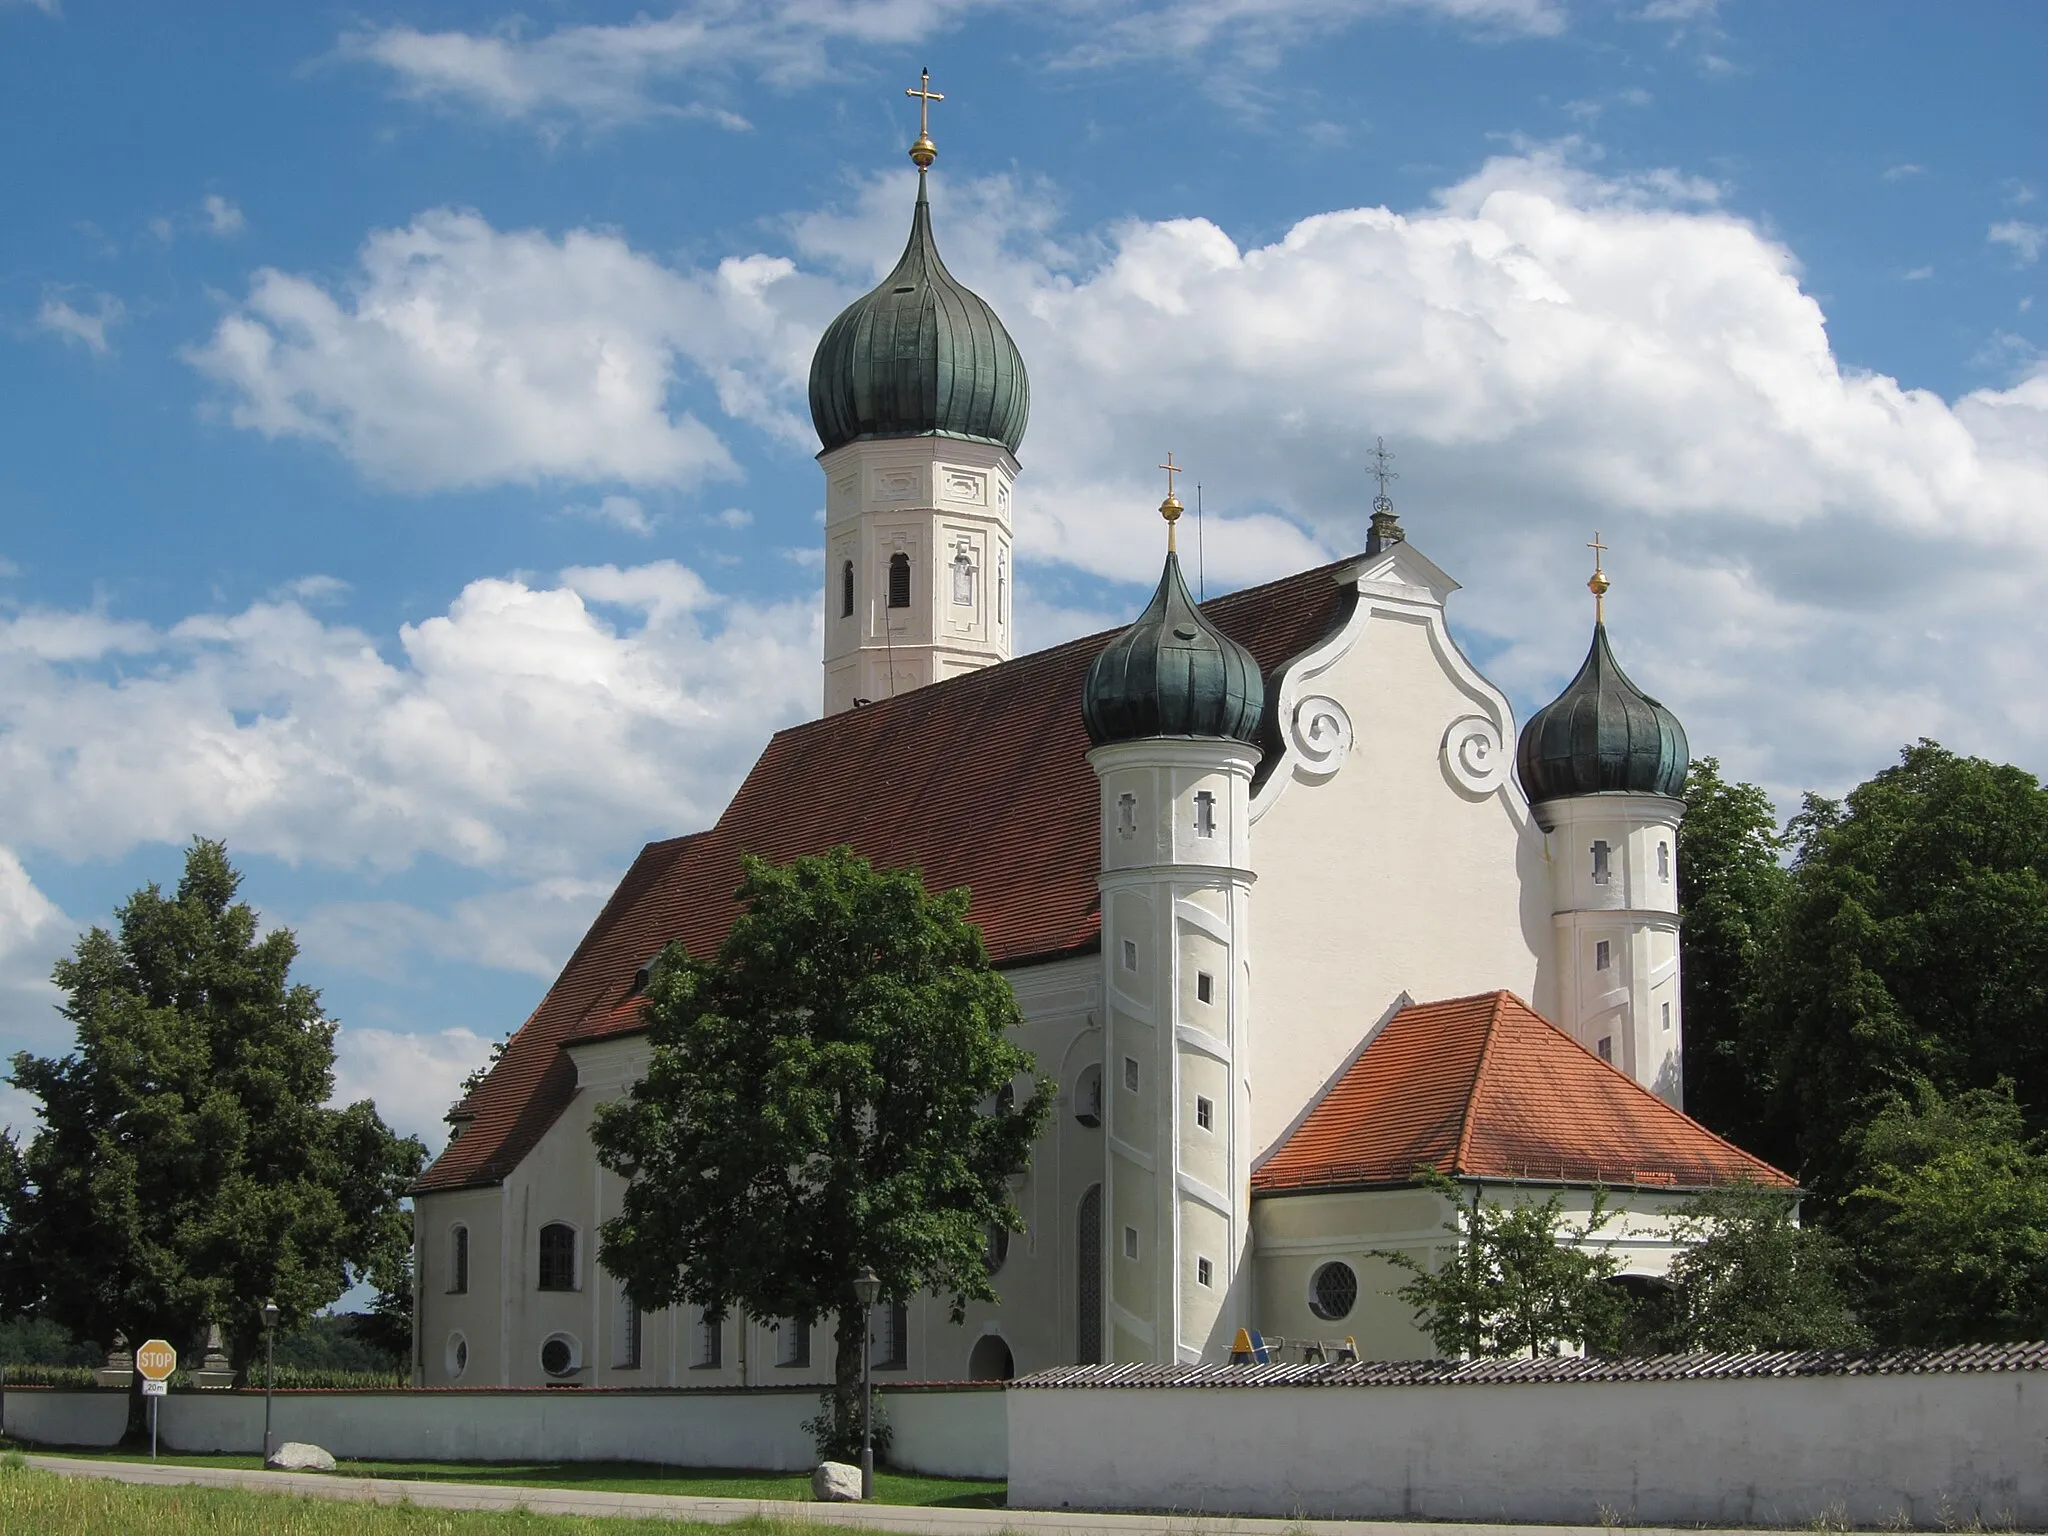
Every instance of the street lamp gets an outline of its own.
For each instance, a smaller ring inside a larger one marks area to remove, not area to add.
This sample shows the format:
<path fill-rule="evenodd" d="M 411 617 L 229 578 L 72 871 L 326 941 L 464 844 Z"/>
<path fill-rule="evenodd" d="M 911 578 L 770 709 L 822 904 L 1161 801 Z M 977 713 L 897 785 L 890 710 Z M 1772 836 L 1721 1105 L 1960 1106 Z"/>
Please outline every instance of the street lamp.
<path fill-rule="evenodd" d="M 881 1282 L 871 1266 L 865 1266 L 853 1282 L 856 1296 L 862 1309 L 862 1376 L 863 1384 L 861 1478 L 861 1495 L 864 1502 L 872 1499 L 874 1474 L 872 1436 L 873 1401 L 871 1368 L 872 1356 L 872 1309 L 880 1294 Z"/>
<path fill-rule="evenodd" d="M 272 1412 L 274 1369 L 274 1344 L 275 1330 L 280 1313 L 274 1301 L 266 1298 L 261 1306 L 260 1313 L 265 1345 L 265 1412 L 263 1446 L 263 1460 L 267 1466 L 272 1452 Z"/>

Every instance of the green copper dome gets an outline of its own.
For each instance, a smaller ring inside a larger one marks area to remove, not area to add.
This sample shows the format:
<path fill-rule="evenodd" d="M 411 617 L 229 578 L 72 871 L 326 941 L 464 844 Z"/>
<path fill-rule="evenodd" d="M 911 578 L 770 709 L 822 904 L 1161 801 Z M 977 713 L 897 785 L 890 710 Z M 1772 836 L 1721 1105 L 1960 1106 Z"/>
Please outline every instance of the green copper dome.
<path fill-rule="evenodd" d="M 1592 644 L 1583 666 L 1561 695 L 1529 720 L 1518 737 L 1516 772 L 1531 803 L 1599 793 L 1629 793 L 1679 797 L 1689 767 L 1689 747 L 1683 727 L 1671 711 L 1639 690 L 1620 668 L 1611 651 L 1604 625 L 1596 623 Z"/>
<path fill-rule="evenodd" d="M 909 241 L 897 266 L 879 286 L 850 306 L 828 326 L 815 352 L 808 387 L 812 415 L 824 452 L 861 439 L 936 435 L 999 444 L 1014 454 L 1024 434 L 1029 414 L 1029 386 L 1021 354 L 991 307 L 950 275 L 940 258 L 932 232 L 924 174 L 922 170 Z"/>
<path fill-rule="evenodd" d="M 1257 736 L 1264 699 L 1263 677 L 1251 653 L 1205 619 L 1187 591 L 1176 554 L 1169 551 L 1159 586 L 1142 616 L 1095 657 L 1084 688 L 1083 714 L 1091 742 L 1097 745 L 1159 736 L 1228 738 L 1251 744 Z"/>

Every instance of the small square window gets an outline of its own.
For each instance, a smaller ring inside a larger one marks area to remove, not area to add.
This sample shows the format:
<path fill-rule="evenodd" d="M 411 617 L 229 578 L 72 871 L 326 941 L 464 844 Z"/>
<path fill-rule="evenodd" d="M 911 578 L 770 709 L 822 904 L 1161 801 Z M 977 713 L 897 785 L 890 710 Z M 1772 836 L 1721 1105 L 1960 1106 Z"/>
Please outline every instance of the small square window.
<path fill-rule="evenodd" d="M 1212 1261 L 1206 1257 L 1198 1257 L 1197 1262 L 1197 1282 L 1206 1288 L 1213 1284 L 1213 1268 Z"/>
<path fill-rule="evenodd" d="M 1121 951 L 1123 968 L 1128 971 L 1136 972 L 1138 968 L 1138 949 L 1135 941 L 1126 938 L 1122 943 Z"/>
<path fill-rule="evenodd" d="M 1123 1080 L 1126 1090 L 1134 1093 L 1139 1090 L 1139 1064 L 1135 1058 L 1125 1056 L 1123 1063 Z"/>
<path fill-rule="evenodd" d="M 1198 837 L 1208 839 L 1215 835 L 1215 798 L 1213 793 L 1207 790 L 1198 792 L 1194 797 L 1195 817 L 1195 829 Z"/>
<path fill-rule="evenodd" d="M 1197 1126 L 1204 1130 L 1213 1130 L 1213 1104 L 1209 1098 L 1198 1096 L 1195 1102 L 1195 1117 Z"/>
<path fill-rule="evenodd" d="M 1604 971 L 1610 969 L 1611 963 L 1611 946 L 1609 940 L 1598 940 L 1595 947 L 1595 971 Z"/>
<path fill-rule="evenodd" d="M 1661 1004 L 1661 1024 L 1663 1029 L 1667 1031 L 1671 1028 L 1671 1005 L 1668 1001 Z"/>
<path fill-rule="evenodd" d="M 1139 1256 L 1139 1237 L 1138 1230 L 1133 1226 L 1126 1225 L 1123 1229 L 1123 1252 L 1126 1259 L 1136 1261 Z"/>
<path fill-rule="evenodd" d="M 1198 1002 L 1206 1004 L 1213 1002 L 1213 978 L 1211 974 L 1206 972 L 1197 972 L 1196 989 Z"/>
<path fill-rule="evenodd" d="M 1612 1037 L 1601 1037 L 1597 1046 L 1598 1054 L 1603 1061 L 1612 1062 Z"/>
<path fill-rule="evenodd" d="M 1609 882 L 1610 874 L 1610 845 L 1602 839 L 1593 843 L 1590 850 L 1592 857 L 1592 879 L 1594 883 L 1603 885 Z"/>

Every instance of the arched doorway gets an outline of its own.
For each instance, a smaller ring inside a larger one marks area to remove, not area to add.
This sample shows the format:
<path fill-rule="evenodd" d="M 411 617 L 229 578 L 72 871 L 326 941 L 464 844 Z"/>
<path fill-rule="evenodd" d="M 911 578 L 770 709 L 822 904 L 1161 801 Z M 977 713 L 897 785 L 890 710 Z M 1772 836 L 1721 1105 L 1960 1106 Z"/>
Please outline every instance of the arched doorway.
<path fill-rule="evenodd" d="M 969 1374 L 971 1380 L 1011 1380 L 1015 1374 L 1014 1360 L 1009 1346 L 1000 1336 L 989 1334 L 977 1340 L 970 1355 Z"/>
<path fill-rule="evenodd" d="M 1102 1192 L 1100 1184 L 1094 1184 L 1085 1192 L 1077 1211 L 1076 1272 L 1077 1343 L 1075 1359 L 1078 1364 L 1096 1364 L 1102 1361 Z"/>

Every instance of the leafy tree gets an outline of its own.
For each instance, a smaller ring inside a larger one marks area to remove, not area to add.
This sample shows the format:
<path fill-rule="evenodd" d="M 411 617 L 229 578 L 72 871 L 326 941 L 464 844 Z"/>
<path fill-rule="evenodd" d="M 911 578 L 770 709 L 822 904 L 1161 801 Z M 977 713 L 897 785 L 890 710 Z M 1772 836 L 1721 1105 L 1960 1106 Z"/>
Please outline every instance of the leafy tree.
<path fill-rule="evenodd" d="M 1468 1188 L 1432 1169 L 1421 1169 L 1418 1177 L 1450 1202 L 1453 1214 L 1442 1226 L 1455 1240 L 1447 1259 L 1437 1267 L 1409 1253 L 1381 1250 L 1374 1253 L 1413 1276 L 1394 1293 L 1411 1306 L 1436 1347 L 1446 1358 L 1555 1353 L 1561 1344 L 1582 1344 L 1589 1349 L 1606 1349 L 1619 1337 L 1626 1321 L 1624 1297 L 1611 1282 L 1619 1266 L 1607 1243 L 1595 1246 L 1593 1239 L 1615 1216 L 1603 1190 L 1596 1189 L 1584 1222 L 1568 1219 L 1560 1191 L 1539 1202 L 1520 1196 L 1509 1206 L 1483 1197 L 1479 1184 Z"/>
<path fill-rule="evenodd" d="M 1868 1306 L 1879 1334 L 1890 1343 L 1936 1345 L 2048 1337 L 2048 1138 L 2030 1136 L 2009 1082 L 1944 1098 L 1926 1085 L 1894 1100 L 1875 1118 L 1861 1139 L 1864 1180 L 1846 1222 L 1857 1236 L 1869 1285 Z"/>
<path fill-rule="evenodd" d="M 1850 1348 L 1869 1341 L 1850 1306 L 1845 1281 L 1848 1252 L 1833 1234 L 1797 1223 L 1798 1193 L 1750 1182 L 1699 1193 L 1680 1208 L 1676 1235 L 1687 1245 L 1671 1263 L 1668 1288 L 1646 1293 L 1636 1329 L 1638 1345 L 1657 1352 Z"/>
<path fill-rule="evenodd" d="M 257 912 L 235 898 L 241 880 L 220 843 L 194 839 L 174 896 L 150 884 L 119 908 L 115 933 L 95 927 L 54 970 L 76 1038 L 73 1052 L 56 1060 L 16 1054 L 10 1082 L 40 1099 L 42 1124 L 0 1186 L 0 1303 L 47 1317 L 77 1336 L 107 1342 L 119 1331 L 135 1342 L 156 1334 L 188 1347 L 216 1320 L 229 1335 L 237 1368 L 245 1368 L 260 1337 L 257 1307 L 272 1297 L 291 1328 L 349 1289 L 353 1277 L 396 1273 L 410 1240 L 401 1198 L 424 1160 L 420 1142 L 392 1134 L 368 1101 L 331 1109 L 334 1028 L 313 989 L 288 981 L 297 943 L 286 929 L 259 935 Z"/>
<path fill-rule="evenodd" d="M 1678 837 L 1678 889 L 1680 916 L 1685 1108 L 1689 1114 L 1720 1133 L 1747 1144 L 1756 1139 L 1757 1079 L 1762 1068 L 1743 1026 L 1760 960 L 1790 886 L 1790 875 L 1779 859 L 1785 845 L 1770 798 L 1755 784 L 1723 781 L 1717 759 L 1709 757 L 1692 762 L 1684 792 L 1686 812 Z"/>
<path fill-rule="evenodd" d="M 1811 796 L 1790 829 L 1798 847 L 1790 891 L 1755 995 L 1755 1031 L 1769 1052 L 1766 1155 L 1800 1173 L 1831 1213 L 1857 1186 L 1861 1132 L 1886 1102 L 1924 1082 L 1945 1097 L 2011 1080 L 2022 1117 L 2037 1131 L 2048 1116 L 2048 791 L 2025 770 L 1960 756 L 1924 740 L 1839 802 Z"/>
<path fill-rule="evenodd" d="M 737 896 L 745 906 L 713 960 L 694 960 L 672 945 L 657 959 L 646 988 L 652 1055 L 647 1072 L 626 1098 L 598 1110 L 592 1134 L 602 1164 L 630 1179 L 622 1213 L 602 1225 L 600 1260 L 644 1310 L 688 1301 L 711 1314 L 837 1321 L 832 1445 L 859 1445 L 859 1377 L 867 1321 L 852 1289 L 857 1272 L 872 1265 L 886 1301 L 906 1301 L 920 1289 L 950 1295 L 956 1321 L 968 1300 L 993 1300 L 987 1254 L 991 1229 L 1021 1230 L 1008 1180 L 1023 1168 L 1050 1106 L 1052 1085 L 1040 1079 L 1020 1103 L 1013 1085 L 1034 1063 L 1010 1038 L 1020 1019 L 1009 984 L 991 968 L 964 890 L 928 895 L 916 870 L 878 871 L 848 848 L 778 866 L 750 857 Z"/>

